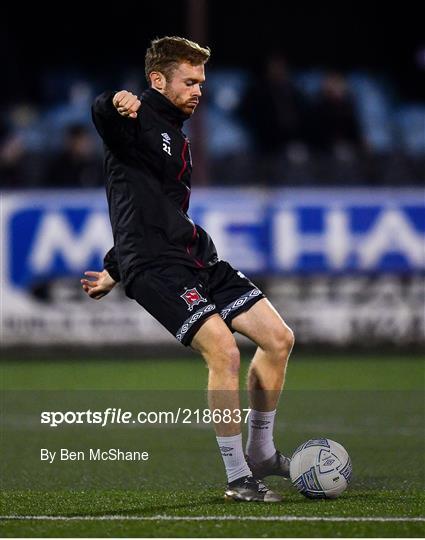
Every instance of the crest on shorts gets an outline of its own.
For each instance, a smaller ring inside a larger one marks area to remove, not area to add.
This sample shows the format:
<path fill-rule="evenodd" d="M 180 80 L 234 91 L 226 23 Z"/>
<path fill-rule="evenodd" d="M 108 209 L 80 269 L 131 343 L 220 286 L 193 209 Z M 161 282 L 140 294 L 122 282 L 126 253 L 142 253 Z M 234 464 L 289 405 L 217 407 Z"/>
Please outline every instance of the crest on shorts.
<path fill-rule="evenodd" d="M 181 295 L 180 295 L 185 301 L 188 306 L 188 311 L 192 311 L 193 307 L 201 303 L 202 302 L 207 302 L 207 299 L 202 296 L 198 291 L 196 288 L 192 288 L 187 290 Z"/>

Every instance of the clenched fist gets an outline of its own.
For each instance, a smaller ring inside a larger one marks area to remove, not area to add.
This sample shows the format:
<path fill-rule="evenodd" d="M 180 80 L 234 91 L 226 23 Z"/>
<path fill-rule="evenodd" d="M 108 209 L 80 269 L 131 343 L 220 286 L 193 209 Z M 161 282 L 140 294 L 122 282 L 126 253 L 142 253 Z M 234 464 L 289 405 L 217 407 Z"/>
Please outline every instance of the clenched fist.
<path fill-rule="evenodd" d="M 117 110 L 119 114 L 125 117 L 136 118 L 137 116 L 137 112 L 141 106 L 141 102 L 137 96 L 125 90 L 123 90 L 116 93 L 113 98 L 113 105 Z"/>

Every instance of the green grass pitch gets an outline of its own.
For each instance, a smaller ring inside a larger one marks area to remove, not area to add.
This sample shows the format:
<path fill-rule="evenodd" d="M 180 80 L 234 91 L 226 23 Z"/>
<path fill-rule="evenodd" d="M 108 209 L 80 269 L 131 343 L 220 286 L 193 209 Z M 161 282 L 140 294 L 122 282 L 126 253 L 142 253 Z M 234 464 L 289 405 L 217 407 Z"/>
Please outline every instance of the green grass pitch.
<path fill-rule="evenodd" d="M 84 425 L 70 425 L 53 428 L 40 425 L 40 410 L 102 410 L 109 406 L 134 411 L 205 407 L 206 367 L 195 357 L 185 360 L 178 359 L 98 361 L 87 358 L 51 361 L 4 361 L 0 364 L 2 391 L 1 471 L 2 487 L 0 531 L 3 537 L 343 537 L 425 537 L 425 460 L 424 363 L 420 357 L 355 355 L 311 356 L 294 353 L 287 374 L 287 385 L 280 401 L 275 438 L 278 448 L 288 455 L 304 440 L 323 436 L 342 442 L 351 455 L 354 475 L 352 485 L 339 499 L 319 501 L 306 500 L 286 482 L 277 478 L 267 482 L 285 497 L 281 504 L 229 503 L 223 500 L 224 472 L 211 425 L 199 424 L 109 426 L 104 428 Z M 147 450 L 150 456 L 148 462 L 40 462 L 40 447 L 53 449 L 122 448 Z"/>

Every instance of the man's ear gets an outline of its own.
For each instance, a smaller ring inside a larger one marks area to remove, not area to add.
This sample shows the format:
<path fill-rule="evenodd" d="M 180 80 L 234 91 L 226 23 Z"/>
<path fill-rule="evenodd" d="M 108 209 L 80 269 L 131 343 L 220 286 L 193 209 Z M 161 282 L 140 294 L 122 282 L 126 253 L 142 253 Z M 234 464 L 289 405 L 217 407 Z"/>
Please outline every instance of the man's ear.
<path fill-rule="evenodd" d="M 154 71 L 149 74 L 149 76 L 152 88 L 162 93 L 165 90 L 166 82 L 165 76 L 160 72 L 156 71 Z"/>

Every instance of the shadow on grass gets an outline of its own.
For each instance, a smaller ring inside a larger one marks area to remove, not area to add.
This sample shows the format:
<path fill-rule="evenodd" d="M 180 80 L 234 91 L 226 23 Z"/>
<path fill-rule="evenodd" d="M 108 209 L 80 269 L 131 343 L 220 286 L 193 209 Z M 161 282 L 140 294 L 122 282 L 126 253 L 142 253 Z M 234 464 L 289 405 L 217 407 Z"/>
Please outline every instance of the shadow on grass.
<path fill-rule="evenodd" d="M 248 504 L 243 502 L 233 501 L 225 501 L 222 495 L 218 496 L 205 496 L 199 502 L 169 503 L 152 505 L 148 507 L 138 509 L 132 508 L 118 508 L 109 513 L 114 515 L 131 516 L 151 516 L 169 512 L 173 515 L 179 516 L 179 513 L 175 514 L 175 511 L 188 510 L 188 515 L 196 515 L 193 511 L 197 509 L 202 509 L 202 515 L 209 515 L 204 513 L 205 507 L 220 507 L 221 513 L 223 508 L 232 509 L 243 509 L 247 511 L 251 508 L 260 508 L 264 506 L 260 502 Z M 278 508 L 280 509 L 287 504 L 298 506 L 313 505 L 318 503 L 325 504 L 330 502 L 330 500 L 312 500 L 301 497 L 297 497 L 291 500 L 286 499 L 280 504 L 267 504 L 267 509 Z M 100 516 L 105 515 L 105 512 L 91 512 L 89 516 Z M 80 514 L 68 514 L 71 515 L 82 515 Z"/>
<path fill-rule="evenodd" d="M 150 506 L 147 508 L 143 508 L 137 509 L 133 508 L 129 509 L 123 508 L 114 509 L 112 513 L 115 515 L 131 516 L 135 515 L 140 516 L 149 516 L 169 510 L 193 510 L 199 508 L 203 508 L 206 506 L 211 506 L 224 503 L 223 499 L 218 496 L 210 496 L 204 498 L 197 503 L 192 502 L 177 503 L 159 504 Z M 89 516 L 100 516 L 105 515 L 105 512 L 90 512 Z M 70 516 L 75 515 L 82 515 L 80 514 L 70 514 Z"/>

